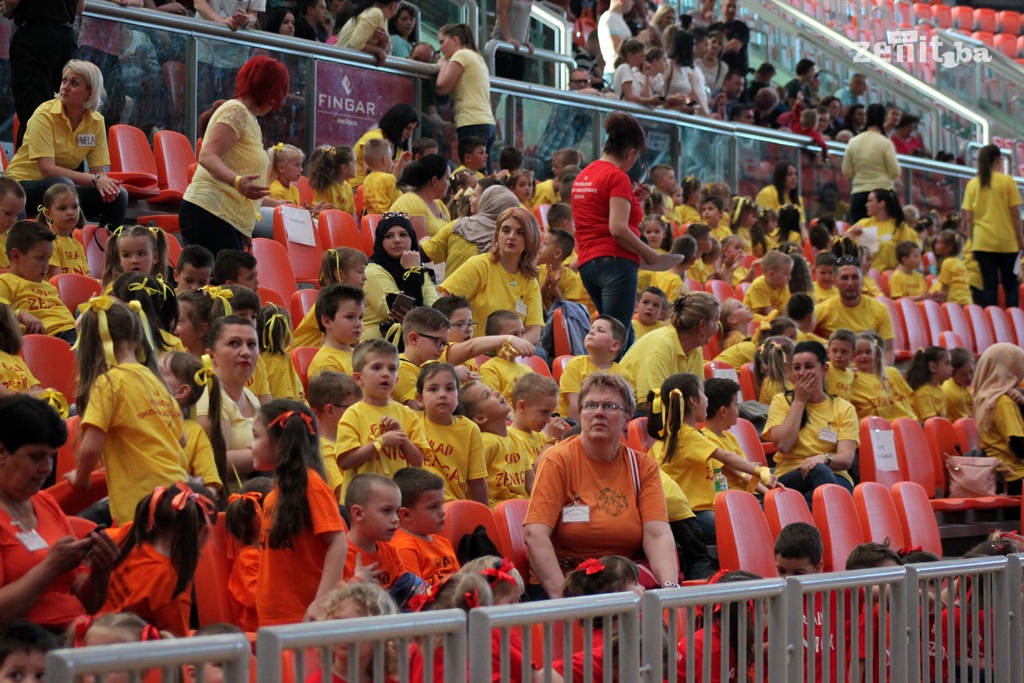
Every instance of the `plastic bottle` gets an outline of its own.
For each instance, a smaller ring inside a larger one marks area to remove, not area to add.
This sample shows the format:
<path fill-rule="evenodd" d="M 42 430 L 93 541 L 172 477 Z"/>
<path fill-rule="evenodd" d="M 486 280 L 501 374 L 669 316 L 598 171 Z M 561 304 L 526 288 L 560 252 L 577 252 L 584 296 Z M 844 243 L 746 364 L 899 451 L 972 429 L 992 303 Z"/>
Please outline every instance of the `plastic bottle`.
<path fill-rule="evenodd" d="M 728 483 L 726 477 L 722 472 L 721 468 L 717 467 L 714 470 L 713 481 L 715 493 L 724 492 L 728 490 Z"/>

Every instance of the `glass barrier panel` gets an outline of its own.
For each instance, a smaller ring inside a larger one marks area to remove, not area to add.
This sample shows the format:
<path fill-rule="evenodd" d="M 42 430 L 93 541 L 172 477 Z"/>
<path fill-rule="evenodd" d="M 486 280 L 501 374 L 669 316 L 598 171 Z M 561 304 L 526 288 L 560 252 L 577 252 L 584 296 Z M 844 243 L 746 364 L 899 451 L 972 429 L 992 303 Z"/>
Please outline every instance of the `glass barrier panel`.
<path fill-rule="evenodd" d="M 842 154 L 830 154 L 823 164 L 820 160 L 820 155 L 814 155 L 812 159 L 810 154 L 802 152 L 800 187 L 807 220 L 824 217 L 830 217 L 837 221 L 848 221 L 851 181 L 842 174 Z"/>
<path fill-rule="evenodd" d="M 313 146 L 353 146 L 364 133 L 375 128 L 384 113 L 394 105 L 414 102 L 415 78 L 361 67 L 321 61 L 315 64 L 316 76 L 315 109 L 316 124 Z M 433 137 L 435 122 L 424 116 L 421 120 L 420 136 Z"/>
<path fill-rule="evenodd" d="M 674 166 L 680 180 L 692 175 L 700 179 L 702 183 L 717 182 L 727 182 L 732 187 L 733 170 L 735 165 L 734 137 L 727 133 L 706 129 L 679 127 L 678 133 L 680 144 L 679 158 Z"/>
<path fill-rule="evenodd" d="M 775 166 L 778 162 L 785 161 L 798 166 L 800 150 L 791 145 L 767 141 L 740 134 L 737 140 L 738 170 L 734 191 L 737 195 L 755 198 L 759 191 L 770 184 Z"/>
<path fill-rule="evenodd" d="M 556 103 L 544 100 L 515 96 L 517 110 L 521 112 L 521 125 L 516 135 L 521 136 L 525 158 L 524 167 L 533 171 L 537 180 L 551 179 L 551 165 L 554 152 L 563 148 L 578 149 L 588 162 L 600 157 L 600 148 L 595 140 L 603 136 L 599 112 L 581 105 L 565 103 Z"/>
<path fill-rule="evenodd" d="M 13 118 L 15 111 L 12 87 L 12 76 L 9 58 L 9 49 L 14 30 L 14 23 L 0 15 L 0 139 L 6 141 L 13 140 Z"/>

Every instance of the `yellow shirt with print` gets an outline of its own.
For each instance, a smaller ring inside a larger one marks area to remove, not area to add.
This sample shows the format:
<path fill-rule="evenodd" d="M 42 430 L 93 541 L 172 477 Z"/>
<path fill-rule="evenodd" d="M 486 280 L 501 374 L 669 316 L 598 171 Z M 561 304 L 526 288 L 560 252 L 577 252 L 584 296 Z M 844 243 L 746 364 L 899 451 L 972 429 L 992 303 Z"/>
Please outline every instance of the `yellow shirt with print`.
<path fill-rule="evenodd" d="M 320 439 L 320 446 L 321 456 L 326 476 L 326 482 L 334 493 L 341 503 L 341 493 L 344 479 L 342 472 L 337 464 L 336 451 L 336 441 L 322 437 Z"/>
<path fill-rule="evenodd" d="M 855 407 L 859 419 L 871 416 L 879 416 L 891 421 L 900 417 L 907 417 L 918 421 L 917 413 L 911 403 L 912 391 L 896 368 L 885 367 L 886 382 L 885 386 L 878 377 L 870 373 L 857 372 L 851 391 L 851 402 Z"/>
<path fill-rule="evenodd" d="M 724 216 L 717 226 L 712 226 L 711 235 L 720 241 L 720 242 L 733 234 L 729 227 L 729 223 Z"/>
<path fill-rule="evenodd" d="M 516 311 L 526 328 L 544 324 L 544 313 L 539 282 L 536 278 L 529 277 L 522 271 L 510 275 L 499 263 L 492 262 L 490 254 L 481 254 L 471 258 L 454 274 L 446 274 L 442 287 L 447 293 L 469 298 L 473 306 L 473 320 L 478 323 L 478 333 L 485 330 L 487 317 L 496 310 Z"/>
<path fill-rule="evenodd" d="M 855 372 L 849 367 L 842 371 L 830 363 L 825 380 L 826 391 L 833 396 L 839 398 L 850 401 L 853 383 L 855 378 Z"/>
<path fill-rule="evenodd" d="M 0 351 L 0 386 L 11 392 L 26 392 L 35 388 L 41 388 L 40 383 L 31 372 L 24 360 L 19 356 Z"/>
<path fill-rule="evenodd" d="M 754 279 L 746 293 L 743 303 L 755 311 L 766 307 L 772 310 L 782 311 L 790 298 L 790 294 L 788 286 L 778 289 L 771 288 L 762 274 Z"/>
<path fill-rule="evenodd" d="M 564 367 L 559 381 L 560 395 L 558 406 L 559 415 L 567 416 L 569 412 L 568 394 L 578 394 L 582 383 L 586 377 L 595 372 L 605 372 L 626 377 L 618 363 L 613 362 L 609 370 L 600 370 L 586 354 L 572 358 Z"/>
<path fill-rule="evenodd" d="M 800 430 L 795 445 L 786 453 L 779 452 L 775 454 L 775 476 L 779 477 L 797 469 L 805 459 L 824 453 L 836 454 L 838 441 L 849 440 L 859 443 L 859 438 L 857 414 L 853 406 L 842 398 L 826 397 L 825 401 L 815 404 L 806 404 L 807 422 Z M 762 438 L 770 440 L 772 428 L 781 424 L 789 413 L 791 406 L 784 395 L 776 395 L 772 400 Z M 823 430 L 835 432 L 837 438 L 836 442 L 822 438 Z M 832 471 L 835 475 L 843 477 L 853 483 L 847 471 Z"/>
<path fill-rule="evenodd" d="M 784 204 L 791 205 L 791 201 L 782 202 L 779 196 L 778 189 L 773 185 L 768 185 L 760 190 L 755 198 L 755 203 L 760 207 L 764 209 L 771 209 L 777 212 L 782 208 Z M 800 223 L 804 224 L 806 220 L 804 209 L 801 201 L 794 205 L 799 209 L 800 215 Z"/>
<path fill-rule="evenodd" d="M 313 189 L 313 203 L 318 204 L 324 202 L 328 203 L 334 209 L 354 214 L 355 210 L 354 196 L 352 190 L 352 186 L 345 182 L 340 183 L 333 183 L 323 191 Z"/>
<path fill-rule="evenodd" d="M 944 396 L 946 409 L 946 417 L 950 422 L 954 422 L 959 419 L 973 416 L 973 395 L 971 387 L 963 387 L 956 383 L 953 378 L 949 378 L 942 384 L 941 388 Z"/>
<path fill-rule="evenodd" d="M 203 485 L 219 488 L 224 485 L 217 470 L 213 446 L 207 434 L 200 424 L 192 419 L 184 419 L 184 431 L 186 442 L 184 449 L 184 455 L 188 472 L 191 477 L 200 479 Z"/>
<path fill-rule="evenodd" d="M 487 479 L 487 468 L 485 462 L 483 440 L 478 425 L 467 417 L 453 416 L 451 425 L 444 425 L 430 421 L 423 412 L 416 413 L 430 448 L 424 452 L 424 467 L 441 477 L 445 483 L 445 502 L 456 500 L 465 500 L 469 498 L 468 481 Z"/>
<path fill-rule="evenodd" d="M 363 182 L 363 190 L 364 212 L 368 214 L 382 214 L 387 213 L 394 202 L 401 196 L 401 192 L 397 188 L 397 180 L 393 174 L 386 172 L 372 172 L 366 176 Z"/>
<path fill-rule="evenodd" d="M 445 263 L 445 277 L 449 277 L 470 259 L 479 253 L 476 245 L 451 230 L 456 223 L 452 221 L 439 230 L 436 234 L 420 243 L 421 248 L 431 262 L 436 264 Z"/>
<path fill-rule="evenodd" d="M 710 457 L 719 447 L 707 438 L 701 431 L 685 423 L 680 426 L 674 453 L 666 460 L 666 440 L 656 442 L 648 453 L 671 478 L 678 484 L 690 503 L 693 511 L 712 510 L 715 493 L 713 481 L 714 468 L 721 466 L 719 462 Z"/>
<path fill-rule="evenodd" d="M 734 435 L 726 430 L 720 435 L 705 427 L 702 431 L 703 435 L 713 444 L 725 451 L 746 457 L 738 441 Z M 742 490 L 746 491 L 748 482 L 750 475 L 745 474 L 740 477 L 735 476 L 731 470 L 723 470 L 727 480 L 730 489 Z"/>
<path fill-rule="evenodd" d="M 305 397 L 300 377 L 289 355 L 285 353 L 262 353 L 259 358 L 264 361 L 267 372 L 270 394 L 275 399 L 285 398 L 305 402 Z"/>
<path fill-rule="evenodd" d="M 946 301 L 960 305 L 971 304 L 973 300 L 968 282 L 966 269 L 963 262 L 959 258 L 951 256 L 943 259 L 937 280 L 932 284 L 931 292 L 946 291 Z"/>
<path fill-rule="evenodd" d="M 859 304 L 852 307 L 844 305 L 842 297 L 835 297 L 816 305 L 814 313 L 817 324 L 817 330 L 822 336 L 829 337 L 836 329 L 847 329 L 857 333 L 863 331 L 874 331 L 886 341 L 893 339 L 894 335 L 891 318 L 885 304 L 863 295 Z"/>
<path fill-rule="evenodd" d="M 924 384 L 911 393 L 911 403 L 919 420 L 924 421 L 931 417 L 946 417 L 945 396 L 940 385 Z"/>
<path fill-rule="evenodd" d="M 900 242 L 905 241 L 918 242 L 917 234 L 911 227 L 904 223 L 897 226 L 894 219 L 890 218 L 882 222 L 870 217 L 866 217 L 855 223 L 853 227 L 867 228 L 876 226 L 878 235 L 878 251 L 873 254 L 872 266 L 880 272 L 897 269 L 898 263 L 895 254 L 896 245 Z M 851 238 L 856 242 L 857 238 L 850 233 Z"/>
<path fill-rule="evenodd" d="M 535 432 L 523 430 L 510 425 L 507 429 L 509 436 L 518 449 L 520 453 L 527 457 L 531 467 L 536 468 L 536 464 L 542 450 L 549 441 L 547 435 L 542 432 Z"/>
<path fill-rule="evenodd" d="M 60 268 L 62 273 L 70 273 L 87 276 L 91 275 L 84 248 L 74 237 L 57 235 L 54 244 L 54 250 L 49 265 Z"/>
<path fill-rule="evenodd" d="M 352 352 L 333 348 L 325 345 L 320 347 L 310 364 L 308 371 L 308 377 L 311 379 L 320 373 L 326 370 L 331 370 L 338 371 L 351 376 L 353 374 L 352 361 Z"/>
<path fill-rule="evenodd" d="M 304 316 L 294 331 L 292 341 L 287 348 L 289 352 L 300 347 L 320 347 L 323 341 L 324 333 L 320 331 L 317 321 L 315 303 Z"/>
<path fill-rule="evenodd" d="M 483 453 L 488 475 L 488 489 L 491 507 L 505 500 L 529 498 L 526 488 L 526 476 L 531 467 L 528 457 L 521 453 L 516 442 L 509 436 L 501 436 L 487 432 L 482 432 Z"/>
<path fill-rule="evenodd" d="M 52 158 L 56 166 L 65 169 L 76 169 L 86 160 L 90 168 L 109 166 L 110 162 L 104 118 L 99 112 L 85 111 L 77 127 L 73 129 L 70 120 L 64 112 L 64 106 L 59 99 L 52 99 L 39 105 L 25 125 L 24 140 L 5 170 L 7 176 L 20 182 L 44 179 L 37 160 L 48 157 Z M 28 207 L 31 212 L 36 207 Z"/>
<path fill-rule="evenodd" d="M 679 275 L 670 271 L 652 271 L 649 286 L 657 287 L 664 292 L 670 304 L 677 299 L 689 292 L 683 278 Z"/>
<path fill-rule="evenodd" d="M 915 297 L 925 293 L 927 290 L 927 283 L 924 277 L 921 273 L 914 271 L 908 274 L 898 268 L 891 272 L 889 279 L 889 289 L 891 299 L 897 299 L 906 296 Z"/>
<path fill-rule="evenodd" d="M 1018 247 L 1014 238 L 1014 229 L 1011 220 L 1011 212 L 1016 212 L 1018 207 L 1022 202 L 1019 190 L 1012 177 L 1000 172 L 992 172 L 989 187 L 982 187 L 979 178 L 976 177 L 969 181 L 965 189 L 962 209 L 973 211 L 973 248 L 985 252 L 1018 252 Z"/>
<path fill-rule="evenodd" d="M 1024 464 L 1016 456 L 1010 446 L 1010 437 L 1024 437 L 1024 423 L 1019 406 L 1009 396 L 1003 395 L 998 398 L 992 415 L 992 422 L 988 430 L 980 430 L 980 444 L 988 456 L 997 458 L 1001 463 L 1001 470 L 1004 477 L 1007 481 L 1016 481 L 1024 478 Z"/>
<path fill-rule="evenodd" d="M 757 345 L 752 341 L 748 340 L 744 340 L 729 347 L 720 353 L 714 360 L 727 363 L 738 371 L 746 364 L 753 362 L 756 353 Z"/>
<path fill-rule="evenodd" d="M 645 335 L 658 329 L 665 326 L 667 323 L 661 320 L 656 321 L 652 326 L 645 325 L 635 318 L 632 321 L 632 325 L 634 332 L 635 340 L 638 340 Z"/>
<path fill-rule="evenodd" d="M 11 273 L 0 274 L 0 297 L 7 299 L 15 310 L 31 314 L 42 322 L 48 335 L 55 335 L 74 328 L 75 322 L 71 313 L 60 299 L 57 288 L 47 282 L 32 282 Z"/>
<path fill-rule="evenodd" d="M 512 392 L 517 379 L 533 372 L 530 366 L 512 361 L 499 357 L 493 357 L 482 365 L 478 370 L 482 382 L 492 389 L 502 394 L 508 403 L 512 406 Z"/>
<path fill-rule="evenodd" d="M 299 189 L 296 185 L 292 184 L 286 187 L 281 181 L 276 179 L 270 183 L 270 187 L 269 198 L 275 200 L 283 200 L 294 206 L 298 207 L 302 205 Z"/>
<path fill-rule="evenodd" d="M 699 346 L 688 354 L 683 349 L 679 341 L 678 334 L 674 327 L 667 326 L 648 334 L 633 344 L 621 361 L 620 365 L 622 374 L 631 379 L 634 390 L 634 394 L 639 402 L 645 402 L 650 391 L 660 391 L 662 384 L 669 376 L 679 373 L 691 373 L 703 378 L 703 359 L 702 350 Z"/>
<path fill-rule="evenodd" d="M 416 192 L 406 192 L 393 202 L 389 210 L 393 213 L 402 212 L 407 213 L 411 216 L 419 216 L 425 218 L 427 235 L 433 237 L 444 227 L 452 221 L 447 208 L 441 200 L 434 200 L 434 208 L 440 216 L 436 214 Z"/>
<path fill-rule="evenodd" d="M 826 289 L 817 282 L 813 282 L 813 288 L 815 303 L 819 304 L 832 298 L 839 296 L 838 288 L 834 286 Z"/>
<path fill-rule="evenodd" d="M 338 457 L 371 442 L 382 434 L 380 424 L 384 417 L 391 417 L 397 421 L 411 443 L 425 453 L 430 449 L 421 424 L 414 411 L 399 403 L 390 400 L 386 406 L 373 406 L 363 401 L 359 401 L 347 409 L 339 422 L 335 452 Z M 384 447 L 368 460 L 357 467 L 343 471 L 344 481 L 341 497 L 343 500 L 345 491 L 353 478 L 359 474 L 370 472 L 392 477 L 398 470 L 409 466 L 405 456 L 399 448 Z"/>

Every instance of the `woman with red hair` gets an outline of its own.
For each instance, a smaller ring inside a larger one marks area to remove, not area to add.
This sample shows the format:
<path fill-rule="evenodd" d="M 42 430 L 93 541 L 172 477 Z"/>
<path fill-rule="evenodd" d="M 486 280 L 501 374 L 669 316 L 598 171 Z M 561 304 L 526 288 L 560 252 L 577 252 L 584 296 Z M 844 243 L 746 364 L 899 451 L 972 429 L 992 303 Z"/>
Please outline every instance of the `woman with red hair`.
<path fill-rule="evenodd" d="M 256 118 L 279 108 L 289 90 L 289 76 L 286 67 L 278 61 L 261 56 L 250 59 L 238 73 L 234 98 L 223 103 L 214 113 L 209 121 L 198 161 L 200 166 L 185 193 L 179 209 L 180 229 L 188 244 L 200 244 L 215 253 L 224 248 L 242 250 L 249 244 L 256 221 L 260 218 L 259 205 L 270 189 L 265 185 L 268 157 L 263 147 L 262 134 Z"/>

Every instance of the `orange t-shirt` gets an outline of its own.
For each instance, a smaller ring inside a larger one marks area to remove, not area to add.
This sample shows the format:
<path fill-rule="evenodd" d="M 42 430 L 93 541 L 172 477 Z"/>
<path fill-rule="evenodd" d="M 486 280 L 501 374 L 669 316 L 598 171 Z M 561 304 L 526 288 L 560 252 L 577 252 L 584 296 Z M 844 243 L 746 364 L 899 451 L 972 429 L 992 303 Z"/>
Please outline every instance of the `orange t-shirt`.
<path fill-rule="evenodd" d="M 247 632 L 255 632 L 259 626 L 257 611 L 256 599 L 260 561 L 260 549 L 256 547 L 245 547 L 238 552 L 233 563 L 227 586 L 228 593 L 235 617 L 235 624 Z"/>
<path fill-rule="evenodd" d="M 262 528 L 258 581 L 256 592 L 256 604 L 260 626 L 296 623 L 301 622 L 307 609 L 315 598 L 325 566 L 327 545 L 319 538 L 320 534 L 343 531 L 345 527 L 339 511 L 338 501 L 332 490 L 314 470 L 307 469 L 308 480 L 306 496 L 310 509 L 312 524 L 292 539 L 286 547 L 271 549 L 268 540 L 280 491 L 276 486 L 267 496 L 264 503 L 266 521 Z"/>
<path fill-rule="evenodd" d="M 46 546 L 36 550 L 30 550 L 18 537 L 19 529 L 12 524 L 12 518 L 0 508 L 0 585 L 6 585 L 18 580 L 45 559 L 50 549 L 58 539 L 74 535 L 65 515 L 51 495 L 45 491 L 41 491 L 31 498 L 37 519 L 35 532 L 46 542 Z M 25 615 L 25 619 L 47 627 L 63 628 L 68 626 L 78 617 L 85 614 L 85 609 L 71 589 L 79 574 L 88 570 L 81 567 L 55 577 Z"/>
<path fill-rule="evenodd" d="M 419 575 L 429 586 L 435 586 L 459 570 L 460 566 L 453 548 L 449 540 L 440 534 L 434 534 L 429 541 L 399 529 L 391 542 L 398 554 L 405 571 Z"/>
<path fill-rule="evenodd" d="M 190 586 L 172 597 L 178 574 L 169 557 L 160 554 L 151 544 L 144 542 L 134 548 L 124 561 L 114 569 L 111 575 L 106 603 L 101 607 L 100 614 L 127 611 L 132 612 L 162 631 L 167 631 L 180 638 L 188 634 L 192 591 Z"/>
<path fill-rule="evenodd" d="M 386 589 L 390 587 L 397 578 L 406 571 L 402 561 L 396 549 L 391 543 L 383 541 L 376 541 L 376 552 L 370 553 L 357 547 L 354 543 L 349 542 L 343 578 L 347 580 L 354 575 L 357 554 L 362 556 L 361 561 L 363 566 L 367 566 L 375 562 L 378 563 L 376 568 L 379 572 L 377 580 L 381 586 Z"/>
<path fill-rule="evenodd" d="M 540 461 L 524 524 L 543 524 L 553 529 L 551 540 L 557 557 L 577 560 L 608 555 L 620 555 L 634 559 L 642 554 L 643 524 L 652 521 L 668 521 L 666 503 L 657 464 L 643 453 L 630 457 L 630 450 L 620 443 L 617 457 L 609 462 L 600 462 L 588 456 L 584 449 L 581 437 L 573 437 L 549 449 Z M 564 521 L 563 510 L 575 503 L 579 508 L 586 508 L 586 516 L 581 510 L 571 516 L 573 521 Z"/>

